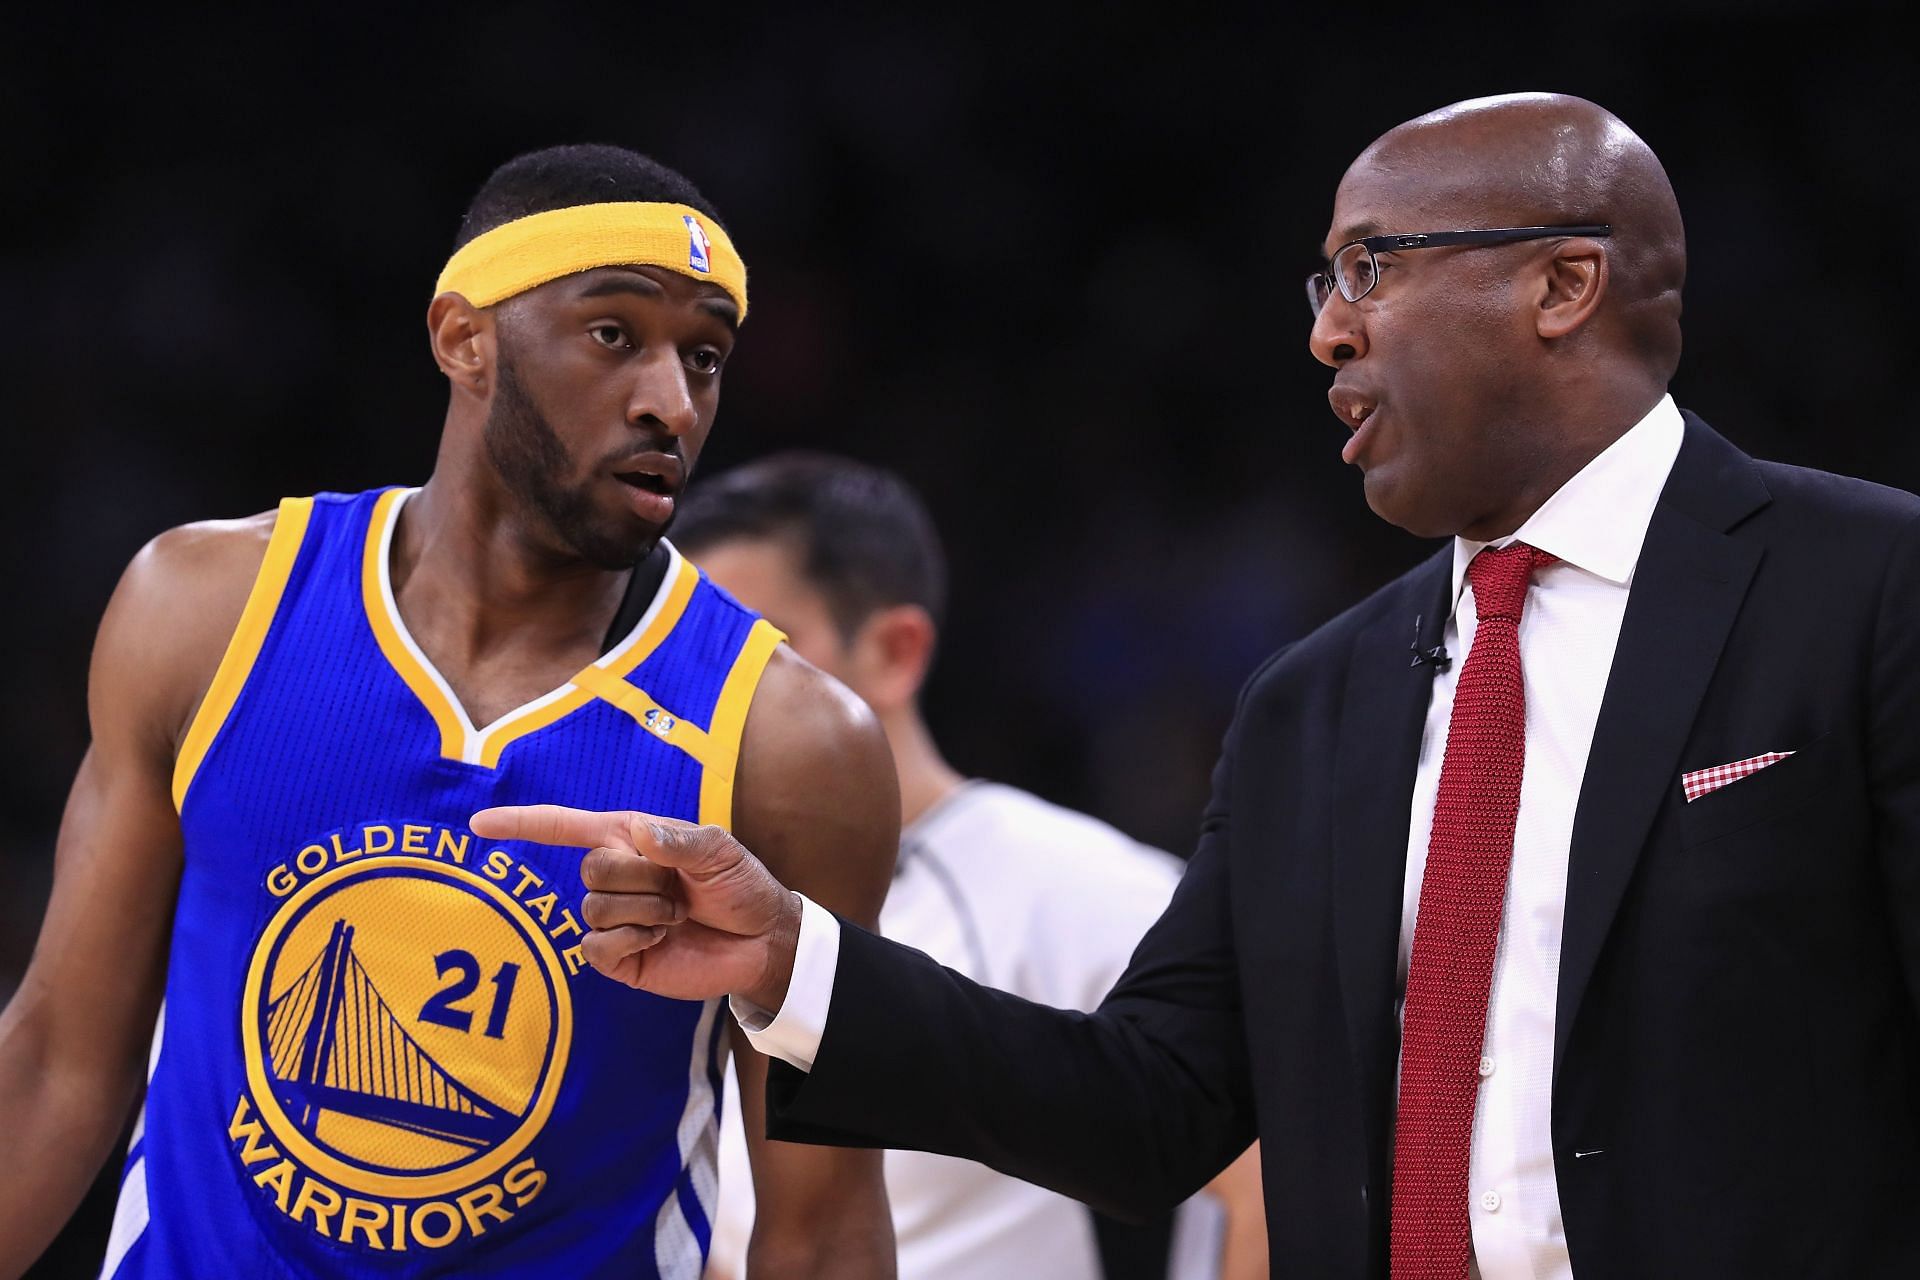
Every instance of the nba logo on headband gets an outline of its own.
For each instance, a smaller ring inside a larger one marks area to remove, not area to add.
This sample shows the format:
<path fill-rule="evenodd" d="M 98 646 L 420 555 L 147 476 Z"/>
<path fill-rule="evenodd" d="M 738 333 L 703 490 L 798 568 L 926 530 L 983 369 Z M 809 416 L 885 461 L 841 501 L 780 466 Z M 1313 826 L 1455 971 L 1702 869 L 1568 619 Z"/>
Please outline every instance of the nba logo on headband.
<path fill-rule="evenodd" d="M 688 265 L 691 270 L 704 274 L 710 273 L 711 267 L 708 237 L 698 220 L 693 215 L 683 215 L 683 220 L 689 232 L 689 244 Z"/>

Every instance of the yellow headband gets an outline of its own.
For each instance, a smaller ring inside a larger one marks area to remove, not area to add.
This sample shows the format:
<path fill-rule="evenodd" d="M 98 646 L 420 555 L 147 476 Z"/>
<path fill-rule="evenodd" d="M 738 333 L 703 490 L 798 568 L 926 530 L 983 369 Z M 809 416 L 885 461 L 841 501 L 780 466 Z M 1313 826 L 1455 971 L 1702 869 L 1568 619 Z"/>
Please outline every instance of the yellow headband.
<path fill-rule="evenodd" d="M 438 278 L 435 293 L 457 292 L 477 307 L 486 307 L 563 276 L 605 266 L 653 265 L 717 284 L 737 303 L 743 320 L 747 311 L 746 269 L 724 229 L 713 219 L 688 206 L 673 203 L 623 202 L 577 206 L 538 213 L 509 222 L 480 235 L 456 251 Z"/>

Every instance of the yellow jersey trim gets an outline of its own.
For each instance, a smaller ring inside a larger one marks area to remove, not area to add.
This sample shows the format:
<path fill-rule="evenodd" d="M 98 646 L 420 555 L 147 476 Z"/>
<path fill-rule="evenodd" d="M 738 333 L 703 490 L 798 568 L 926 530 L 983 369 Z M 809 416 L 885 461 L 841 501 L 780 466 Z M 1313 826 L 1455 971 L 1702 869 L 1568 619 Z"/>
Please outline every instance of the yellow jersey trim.
<path fill-rule="evenodd" d="M 741 741 L 750 705 L 772 653 L 788 637 L 764 619 L 757 619 L 753 625 L 723 685 L 707 734 L 710 757 L 704 760 L 699 805 L 699 822 L 731 829 L 733 818 L 733 791 Z"/>
<path fill-rule="evenodd" d="M 216 735 L 229 716 L 264 643 L 304 539 L 313 506 L 312 497 L 282 499 L 265 554 L 237 624 L 211 682 L 181 744 L 173 773 L 172 794 L 176 810 L 181 812 L 189 788 Z"/>
<path fill-rule="evenodd" d="M 577 674 L 560 697 L 498 722 L 483 737 L 479 763 L 495 768 L 504 749 L 515 740 L 544 728 L 592 701 L 596 696 L 587 683 L 598 674 L 619 680 L 647 659 L 679 623 L 698 583 L 698 572 L 693 565 L 676 554 L 664 603 L 631 645 L 618 648 Z"/>
<path fill-rule="evenodd" d="M 667 542 L 671 558 L 667 576 L 653 603 L 629 637 L 560 688 L 511 711 L 484 728 L 476 728 L 446 682 L 407 632 L 394 602 L 389 573 L 392 540 L 398 523 L 399 506 L 415 491 L 395 489 L 378 498 L 369 523 L 362 565 L 362 592 L 365 614 L 387 661 L 431 716 L 440 733 L 440 754 L 445 758 L 495 769 L 510 744 L 551 725 L 592 701 L 595 695 L 582 681 L 588 671 L 623 677 L 647 659 L 680 621 L 698 583 L 698 571 Z"/>
<path fill-rule="evenodd" d="M 712 756 L 711 740 L 707 732 L 690 722 L 670 713 L 647 693 L 623 678 L 597 668 L 592 668 L 576 676 L 576 682 L 595 696 L 627 713 L 644 728 L 662 740 L 686 753 L 706 767 Z"/>
<path fill-rule="evenodd" d="M 382 653 L 429 713 L 441 732 L 441 755 L 461 760 L 465 749 L 464 715 L 456 710 L 451 697 L 402 638 L 390 604 L 391 592 L 387 577 L 388 559 L 398 508 L 409 491 L 395 488 L 379 496 L 373 509 L 363 554 L 362 587 L 364 610 Z"/>

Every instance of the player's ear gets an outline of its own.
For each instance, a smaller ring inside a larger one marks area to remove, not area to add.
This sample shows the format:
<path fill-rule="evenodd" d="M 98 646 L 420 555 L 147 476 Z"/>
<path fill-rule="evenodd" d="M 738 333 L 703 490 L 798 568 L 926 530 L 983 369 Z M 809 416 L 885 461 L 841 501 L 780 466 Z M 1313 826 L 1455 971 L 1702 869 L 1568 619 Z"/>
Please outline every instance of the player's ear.
<path fill-rule="evenodd" d="M 863 692 L 877 712 L 910 705 L 917 697 L 931 665 L 937 641 L 936 627 L 926 610 L 919 605 L 907 604 L 879 608 L 863 623 L 854 641 L 855 659 L 860 666 Z"/>
<path fill-rule="evenodd" d="M 484 399 L 489 393 L 495 350 L 495 332 L 492 317 L 472 305 L 459 293 L 442 293 L 431 301 L 427 318 L 430 344 L 436 364 L 447 376 L 455 389 Z"/>

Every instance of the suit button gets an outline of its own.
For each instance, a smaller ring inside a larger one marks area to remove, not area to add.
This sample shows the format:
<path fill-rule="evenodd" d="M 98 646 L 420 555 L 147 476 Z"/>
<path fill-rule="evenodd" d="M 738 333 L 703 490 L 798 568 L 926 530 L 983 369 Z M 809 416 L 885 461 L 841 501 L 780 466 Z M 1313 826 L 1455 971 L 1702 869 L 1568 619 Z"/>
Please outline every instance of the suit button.
<path fill-rule="evenodd" d="M 1489 1190 L 1480 1196 L 1480 1207 L 1488 1213 L 1498 1212 L 1502 1204 L 1502 1199 L 1498 1192 Z"/>

